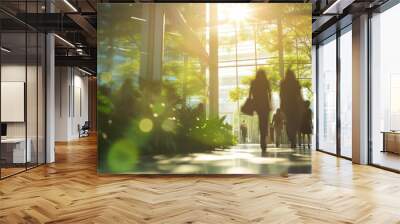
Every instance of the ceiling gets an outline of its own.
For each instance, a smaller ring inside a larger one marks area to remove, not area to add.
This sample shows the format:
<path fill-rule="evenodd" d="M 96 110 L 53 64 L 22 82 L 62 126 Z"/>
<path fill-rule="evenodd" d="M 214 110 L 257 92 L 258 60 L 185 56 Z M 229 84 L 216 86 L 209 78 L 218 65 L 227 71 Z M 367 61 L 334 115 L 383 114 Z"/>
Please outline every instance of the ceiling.
<path fill-rule="evenodd" d="M 330 36 L 337 32 L 336 31 L 341 29 L 352 23 L 352 18 L 366 12 L 374 10 L 390 0 L 312 0 L 313 8 L 313 43 L 316 44 Z"/>
<path fill-rule="evenodd" d="M 8 38 L 11 40 L 16 40 L 15 44 L 18 45 L 20 39 L 17 33 L 28 28 L 42 32 L 55 32 L 58 36 L 55 41 L 56 47 L 56 65 L 62 65 L 79 66 L 96 74 L 96 54 L 97 52 L 96 45 L 97 12 L 96 7 L 97 3 L 160 2 L 171 2 L 161 0 L 157 1 L 109 0 L 47 0 L 47 7 L 46 0 L 39 0 L 30 2 L 14 0 L 1 0 L 0 5 L 0 19 L 3 32 L 10 32 L 3 38 Z M 346 20 L 351 24 L 351 17 L 379 6 L 389 0 L 294 0 L 290 1 L 276 0 L 254 0 L 253 2 L 262 2 L 275 3 L 279 2 L 302 3 L 312 3 L 313 7 L 313 42 L 315 43 L 335 32 L 337 24 L 346 25 Z M 234 2 L 250 2 L 238 0 Z"/>
<path fill-rule="evenodd" d="M 53 32 L 57 35 L 55 39 L 55 43 L 56 65 L 71 66 L 78 66 L 94 74 L 96 73 L 96 25 L 97 15 L 96 8 L 97 0 L 47 0 L 47 6 L 45 0 L 26 1 L 10 0 L 1 0 L 0 5 L 0 16 L 2 35 L 2 45 L 14 50 L 7 54 L 8 58 L 23 58 L 22 55 L 27 55 L 27 59 L 31 58 L 30 52 L 34 53 L 36 47 L 29 43 L 32 35 L 27 35 L 28 43 L 27 52 L 25 52 L 25 30 L 28 29 L 28 32 Z"/>

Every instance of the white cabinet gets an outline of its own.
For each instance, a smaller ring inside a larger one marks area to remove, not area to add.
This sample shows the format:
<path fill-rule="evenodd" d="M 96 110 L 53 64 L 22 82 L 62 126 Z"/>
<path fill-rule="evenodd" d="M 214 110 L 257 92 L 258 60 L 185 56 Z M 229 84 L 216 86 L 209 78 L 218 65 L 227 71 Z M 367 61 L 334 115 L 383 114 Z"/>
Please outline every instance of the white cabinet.
<path fill-rule="evenodd" d="M 12 163 L 20 163 L 31 162 L 32 160 L 32 152 L 31 154 L 32 143 L 31 139 L 28 138 L 26 142 L 25 143 L 25 138 L 8 138 L 6 139 L 2 139 L 0 143 L 8 148 L 11 147 L 12 151 Z M 25 145 L 27 142 L 27 147 L 25 152 Z"/>

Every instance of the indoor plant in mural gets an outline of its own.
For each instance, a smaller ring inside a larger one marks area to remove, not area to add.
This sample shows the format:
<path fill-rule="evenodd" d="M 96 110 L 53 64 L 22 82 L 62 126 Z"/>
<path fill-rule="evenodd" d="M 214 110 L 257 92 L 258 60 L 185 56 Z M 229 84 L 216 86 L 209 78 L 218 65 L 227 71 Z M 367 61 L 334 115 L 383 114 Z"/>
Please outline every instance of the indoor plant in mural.
<path fill-rule="evenodd" d="M 144 157 L 151 157 L 159 155 L 175 155 L 209 151 L 218 148 L 224 148 L 236 144 L 230 125 L 224 123 L 224 118 L 206 118 L 203 104 L 192 107 L 186 105 L 183 99 L 176 94 L 176 89 L 171 85 L 161 84 L 161 82 L 145 80 L 140 81 L 143 88 L 138 89 L 134 87 L 132 79 L 126 79 L 122 85 L 111 94 L 105 96 L 99 93 L 99 118 L 105 122 L 99 130 L 100 144 L 108 145 L 109 150 L 103 150 L 99 157 L 104 158 L 102 162 L 105 170 L 113 172 L 127 172 L 132 170 L 137 162 Z M 103 85 L 100 92 L 111 92 L 107 85 Z"/>

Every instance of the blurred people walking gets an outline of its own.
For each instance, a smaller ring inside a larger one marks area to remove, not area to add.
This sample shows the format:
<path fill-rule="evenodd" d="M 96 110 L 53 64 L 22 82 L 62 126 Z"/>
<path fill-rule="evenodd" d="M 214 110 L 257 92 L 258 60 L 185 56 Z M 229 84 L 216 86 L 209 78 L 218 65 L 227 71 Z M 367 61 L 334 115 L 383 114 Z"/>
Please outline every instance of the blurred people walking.
<path fill-rule="evenodd" d="M 269 125 L 269 115 L 271 108 L 271 89 L 270 84 L 265 71 L 260 68 L 256 73 L 255 79 L 251 82 L 249 94 L 249 97 L 258 116 L 259 120 L 260 140 L 260 144 L 262 151 L 265 151 L 267 147 L 268 123 Z"/>
<path fill-rule="evenodd" d="M 280 145 L 282 142 L 282 133 L 284 122 L 284 116 L 280 109 L 281 108 L 278 108 L 275 113 L 273 117 L 272 124 L 273 127 L 275 132 L 275 143 L 276 147 L 280 147 Z"/>
<path fill-rule="evenodd" d="M 247 125 L 244 119 L 240 125 L 241 139 L 242 144 L 243 143 L 246 143 L 247 141 L 248 130 Z"/>
<path fill-rule="evenodd" d="M 296 78 L 294 72 L 288 69 L 284 78 L 281 82 L 280 87 L 280 95 L 281 105 L 280 107 L 285 116 L 286 122 L 286 129 L 289 140 L 292 148 L 296 148 L 297 140 L 297 135 L 300 131 L 300 128 L 303 115 L 304 107 L 300 84 Z"/>
<path fill-rule="evenodd" d="M 311 136 L 313 127 L 312 120 L 312 111 L 310 107 L 310 101 L 306 100 L 305 102 L 304 100 L 304 111 L 302 120 L 301 131 L 301 135 L 303 147 L 305 147 L 306 141 L 305 143 L 305 139 L 307 139 L 307 146 L 309 150 L 310 148 L 311 140 Z"/>

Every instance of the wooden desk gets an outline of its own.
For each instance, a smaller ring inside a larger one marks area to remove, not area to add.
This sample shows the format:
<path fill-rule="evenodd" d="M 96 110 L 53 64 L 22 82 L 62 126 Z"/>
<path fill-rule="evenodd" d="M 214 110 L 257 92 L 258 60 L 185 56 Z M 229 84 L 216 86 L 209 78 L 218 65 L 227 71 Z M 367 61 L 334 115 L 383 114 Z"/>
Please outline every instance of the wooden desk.
<path fill-rule="evenodd" d="M 398 154 L 400 154 L 400 132 L 396 131 L 397 132 L 388 131 L 386 132 L 381 132 L 383 135 L 383 151 L 381 152 L 390 152 Z"/>
<path fill-rule="evenodd" d="M 4 139 L 1 139 L 1 143 L 2 157 L 6 162 L 7 163 L 12 163 L 17 164 L 22 163 L 31 162 L 31 156 L 32 158 L 31 151 L 31 140 L 32 139 L 28 138 L 25 143 L 25 138 L 8 138 Z M 28 143 L 25 152 L 25 148 L 26 142 Z"/>

